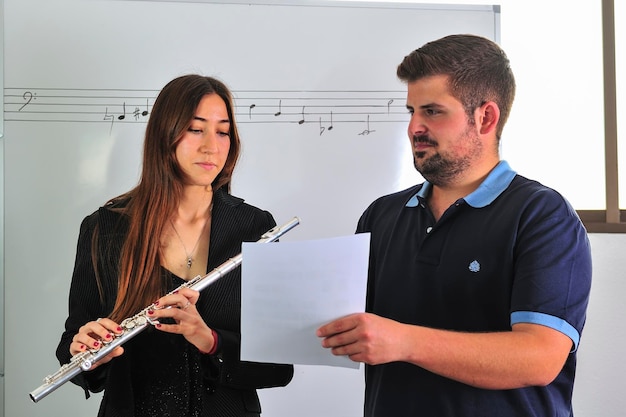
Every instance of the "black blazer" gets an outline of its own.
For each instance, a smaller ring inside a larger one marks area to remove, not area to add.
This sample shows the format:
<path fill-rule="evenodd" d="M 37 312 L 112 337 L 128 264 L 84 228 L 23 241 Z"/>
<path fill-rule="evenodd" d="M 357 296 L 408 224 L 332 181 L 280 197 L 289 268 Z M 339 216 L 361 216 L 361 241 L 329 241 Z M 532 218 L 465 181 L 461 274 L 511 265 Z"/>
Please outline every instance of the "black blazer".
<path fill-rule="evenodd" d="M 105 391 L 98 416 L 201 416 L 205 415 L 238 416 L 260 414 L 260 408 L 255 389 L 287 385 L 293 377 L 293 365 L 240 362 L 241 269 L 236 268 L 203 290 L 196 306 L 206 323 L 218 332 L 220 341 L 219 348 L 215 355 L 203 355 L 180 335 L 169 334 L 149 328 L 124 344 L 125 354 L 91 371 L 81 373 L 71 381 L 83 388 L 88 399 L 90 392 Z M 80 326 L 92 320 L 109 315 L 115 302 L 120 253 L 128 225 L 127 218 L 105 206 L 85 218 L 81 224 L 76 257 L 69 298 L 69 313 L 57 352 L 57 357 L 62 365 L 70 361 L 69 345 Z M 209 271 L 241 252 L 241 242 L 257 240 L 276 224 L 271 214 L 252 206 L 222 190 L 217 190 L 214 195 L 208 263 Z M 91 253 L 93 243 L 98 245 L 98 269 L 103 282 L 104 303 L 100 300 Z M 163 269 L 163 276 L 172 290 L 185 282 Z M 92 239 L 97 225 L 97 240 Z"/>

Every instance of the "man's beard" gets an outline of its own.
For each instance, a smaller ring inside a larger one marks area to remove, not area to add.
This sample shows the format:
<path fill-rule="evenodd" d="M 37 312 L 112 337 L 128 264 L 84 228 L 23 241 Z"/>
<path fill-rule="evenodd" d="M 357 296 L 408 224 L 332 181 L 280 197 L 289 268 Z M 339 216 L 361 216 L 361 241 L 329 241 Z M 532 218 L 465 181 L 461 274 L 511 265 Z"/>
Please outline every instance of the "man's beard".
<path fill-rule="evenodd" d="M 482 144 L 475 135 L 472 135 L 472 127 L 469 125 L 463 136 L 472 147 L 472 151 L 460 157 L 446 157 L 439 153 L 424 159 L 426 152 L 414 152 L 414 165 L 418 172 L 429 182 L 434 185 L 443 186 L 451 184 L 465 172 L 470 167 L 472 163 L 482 151 Z M 415 141 L 428 143 L 436 146 L 437 142 L 424 135 L 413 138 Z"/>

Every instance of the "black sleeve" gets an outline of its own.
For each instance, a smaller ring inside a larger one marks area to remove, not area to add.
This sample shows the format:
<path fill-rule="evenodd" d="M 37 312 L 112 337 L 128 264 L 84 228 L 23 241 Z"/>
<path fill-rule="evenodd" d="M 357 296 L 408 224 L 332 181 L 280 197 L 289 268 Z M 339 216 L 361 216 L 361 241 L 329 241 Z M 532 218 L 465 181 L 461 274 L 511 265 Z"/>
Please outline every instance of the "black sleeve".
<path fill-rule="evenodd" d="M 75 263 L 72 278 L 68 302 L 69 313 L 65 323 L 65 329 L 56 350 L 56 355 L 61 365 L 69 363 L 71 358 L 69 347 L 75 334 L 82 325 L 97 318 L 106 316 L 101 303 L 91 254 L 93 234 L 97 224 L 98 214 L 94 213 L 83 220 L 80 227 Z M 89 396 L 88 391 L 97 392 L 103 390 L 107 365 L 105 364 L 92 371 L 82 372 L 71 381 L 84 389 L 87 397 Z"/>

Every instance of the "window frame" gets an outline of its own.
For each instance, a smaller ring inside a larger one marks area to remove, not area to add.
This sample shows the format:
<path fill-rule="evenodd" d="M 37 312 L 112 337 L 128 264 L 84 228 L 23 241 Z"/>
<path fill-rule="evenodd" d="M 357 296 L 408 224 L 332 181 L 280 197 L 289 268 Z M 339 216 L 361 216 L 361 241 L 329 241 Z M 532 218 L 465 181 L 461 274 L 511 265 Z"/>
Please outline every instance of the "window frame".
<path fill-rule="evenodd" d="M 603 44 L 604 114 L 605 175 L 606 189 L 605 193 L 606 201 L 606 210 L 576 210 L 588 232 L 593 233 L 626 233 L 626 210 L 620 210 L 619 203 L 618 158 L 617 111 L 616 52 L 614 0 L 602 0 L 602 34 Z"/>

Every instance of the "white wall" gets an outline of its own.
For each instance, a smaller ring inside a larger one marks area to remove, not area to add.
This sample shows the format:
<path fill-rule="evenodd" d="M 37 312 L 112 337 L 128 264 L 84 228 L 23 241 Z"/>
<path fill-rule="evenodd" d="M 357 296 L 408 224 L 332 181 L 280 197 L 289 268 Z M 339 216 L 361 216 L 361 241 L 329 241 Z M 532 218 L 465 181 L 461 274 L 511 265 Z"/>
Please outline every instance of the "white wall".
<path fill-rule="evenodd" d="M 624 295 L 626 294 L 626 259 L 624 255 L 626 248 L 626 234 L 591 234 L 593 261 L 593 282 L 587 321 L 579 348 L 578 371 L 574 392 L 574 409 L 576 417 L 621 417 L 626 415 L 626 394 L 624 396 L 623 379 L 626 374 L 626 361 L 622 360 L 626 349 L 626 326 L 622 317 Z"/>

